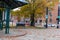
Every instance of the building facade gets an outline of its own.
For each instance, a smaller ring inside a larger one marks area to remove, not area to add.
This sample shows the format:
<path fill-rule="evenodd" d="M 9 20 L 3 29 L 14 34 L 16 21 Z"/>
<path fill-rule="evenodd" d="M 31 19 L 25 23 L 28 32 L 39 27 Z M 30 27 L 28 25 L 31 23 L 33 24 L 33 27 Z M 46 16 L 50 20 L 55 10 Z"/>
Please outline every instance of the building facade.
<path fill-rule="evenodd" d="M 48 13 L 48 19 L 47 24 L 50 24 L 57 25 L 57 20 L 56 20 L 58 17 L 58 9 L 59 3 L 58 2 L 54 4 L 56 5 L 53 6 L 53 10 L 49 10 Z M 41 24 L 43 27 L 46 23 L 46 17 L 41 17 L 43 18 L 38 19 L 40 18 L 36 19 L 39 20 L 39 21 L 42 20 L 42 23 L 41 21 L 39 25 Z M 38 21 L 37 22 L 39 23 Z"/>

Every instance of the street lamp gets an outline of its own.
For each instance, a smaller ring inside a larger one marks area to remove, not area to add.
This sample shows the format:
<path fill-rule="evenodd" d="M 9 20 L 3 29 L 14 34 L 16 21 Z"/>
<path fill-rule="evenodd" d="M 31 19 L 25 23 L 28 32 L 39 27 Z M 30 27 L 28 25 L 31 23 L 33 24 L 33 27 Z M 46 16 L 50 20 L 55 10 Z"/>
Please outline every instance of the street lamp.
<path fill-rule="evenodd" d="M 48 24 L 48 7 L 46 7 L 46 27 L 45 25 L 46 29 L 48 27 L 47 22 Z"/>
<path fill-rule="evenodd" d="M 57 28 L 59 28 L 60 16 L 60 3 L 58 6 L 58 12 L 57 23 L 57 25 L 58 23 Z"/>
<path fill-rule="evenodd" d="M 47 29 L 48 25 L 48 7 L 46 7 L 46 26 L 45 26 Z M 51 2 L 50 0 L 49 5 L 52 4 L 52 0 Z"/>

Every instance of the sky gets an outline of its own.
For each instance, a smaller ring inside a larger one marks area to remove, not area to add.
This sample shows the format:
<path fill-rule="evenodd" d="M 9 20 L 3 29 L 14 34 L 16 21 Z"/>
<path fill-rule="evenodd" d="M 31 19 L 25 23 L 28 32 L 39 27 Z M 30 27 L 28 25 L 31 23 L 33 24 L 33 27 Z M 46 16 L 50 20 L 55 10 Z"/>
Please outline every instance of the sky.
<path fill-rule="evenodd" d="M 23 0 L 16 0 L 19 1 L 26 2 L 27 4 L 27 1 Z"/>
<path fill-rule="evenodd" d="M 14 11 L 21 10 L 19 8 L 15 8 L 15 9 L 12 10 Z"/>

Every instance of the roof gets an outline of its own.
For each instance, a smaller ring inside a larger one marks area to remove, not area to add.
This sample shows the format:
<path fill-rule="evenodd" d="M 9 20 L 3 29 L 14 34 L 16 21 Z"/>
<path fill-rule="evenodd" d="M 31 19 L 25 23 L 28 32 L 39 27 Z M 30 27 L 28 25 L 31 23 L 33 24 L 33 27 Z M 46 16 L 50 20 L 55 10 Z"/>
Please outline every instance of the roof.
<path fill-rule="evenodd" d="M 4 8 L 9 7 L 12 9 L 19 7 L 20 7 L 27 4 L 27 2 L 20 1 L 14 0 L 1 0 L 0 3 L 0 7 Z"/>

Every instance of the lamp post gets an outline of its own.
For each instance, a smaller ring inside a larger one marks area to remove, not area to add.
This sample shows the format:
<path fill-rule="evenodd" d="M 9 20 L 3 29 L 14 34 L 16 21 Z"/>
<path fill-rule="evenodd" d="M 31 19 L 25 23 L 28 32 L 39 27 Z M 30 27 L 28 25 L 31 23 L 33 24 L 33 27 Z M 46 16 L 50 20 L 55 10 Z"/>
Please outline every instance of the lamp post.
<path fill-rule="evenodd" d="M 46 29 L 48 26 L 48 7 L 46 7 Z M 51 5 L 52 3 L 52 1 L 51 1 L 47 3 L 52 7 Z"/>
<path fill-rule="evenodd" d="M 57 25 L 58 23 L 57 28 L 59 28 L 60 16 L 60 3 L 58 6 L 58 12 L 57 23 Z"/>
<path fill-rule="evenodd" d="M 45 25 L 46 29 L 48 26 L 47 22 L 48 24 L 48 6 L 46 9 L 46 27 Z"/>

